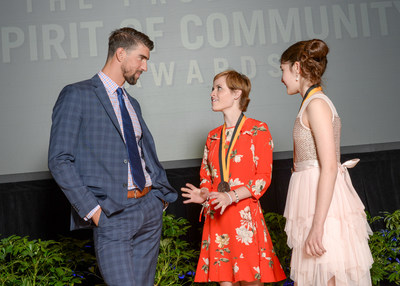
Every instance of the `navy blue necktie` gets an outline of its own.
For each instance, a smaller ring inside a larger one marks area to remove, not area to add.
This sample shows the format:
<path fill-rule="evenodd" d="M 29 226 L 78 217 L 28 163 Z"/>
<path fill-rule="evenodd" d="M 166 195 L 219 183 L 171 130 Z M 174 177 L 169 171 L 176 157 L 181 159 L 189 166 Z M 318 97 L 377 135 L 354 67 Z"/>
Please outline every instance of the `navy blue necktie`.
<path fill-rule="evenodd" d="M 125 104 L 122 88 L 118 88 L 117 92 L 121 114 L 123 125 L 124 134 L 127 148 L 129 156 L 130 165 L 133 179 L 135 184 L 140 190 L 144 189 L 146 182 L 141 162 L 141 158 L 139 154 L 136 138 L 131 118 Z"/>

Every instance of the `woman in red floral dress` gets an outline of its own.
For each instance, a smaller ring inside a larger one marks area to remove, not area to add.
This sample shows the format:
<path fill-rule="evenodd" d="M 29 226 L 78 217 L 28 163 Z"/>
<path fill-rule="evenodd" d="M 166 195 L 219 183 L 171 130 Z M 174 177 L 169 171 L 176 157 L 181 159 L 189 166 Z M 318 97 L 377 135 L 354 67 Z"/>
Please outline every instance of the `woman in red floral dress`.
<path fill-rule="evenodd" d="M 182 190 L 182 196 L 188 199 L 184 203 L 198 203 L 203 205 L 203 212 L 205 219 L 202 238 L 201 251 L 196 273 L 195 282 L 219 282 L 221 286 L 236 285 L 262 285 L 267 282 L 276 282 L 286 278 L 275 252 L 264 220 L 259 200 L 270 184 L 272 171 L 272 160 L 273 142 L 267 124 L 244 116 L 243 112 L 247 109 L 251 84 L 249 78 L 230 69 L 215 76 L 211 95 L 212 109 L 223 113 L 225 124 L 214 129 L 208 134 L 200 174 L 201 180 L 200 189 L 188 183 Z"/>

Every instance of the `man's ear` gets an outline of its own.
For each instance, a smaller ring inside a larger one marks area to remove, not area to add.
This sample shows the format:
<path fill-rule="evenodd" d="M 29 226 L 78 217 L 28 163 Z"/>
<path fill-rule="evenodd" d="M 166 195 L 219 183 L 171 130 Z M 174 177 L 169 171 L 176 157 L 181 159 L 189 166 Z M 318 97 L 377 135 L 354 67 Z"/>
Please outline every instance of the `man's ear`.
<path fill-rule="evenodd" d="M 120 47 L 116 49 L 115 55 L 116 59 L 120 62 L 122 62 L 126 55 L 126 50 L 124 48 Z"/>

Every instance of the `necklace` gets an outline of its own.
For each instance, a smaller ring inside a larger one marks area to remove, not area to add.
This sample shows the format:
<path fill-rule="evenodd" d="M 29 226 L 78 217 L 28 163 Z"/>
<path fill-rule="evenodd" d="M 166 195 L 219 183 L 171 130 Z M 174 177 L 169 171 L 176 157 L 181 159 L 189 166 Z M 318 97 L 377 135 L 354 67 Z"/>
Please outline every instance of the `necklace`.
<path fill-rule="evenodd" d="M 300 108 L 300 110 L 302 106 L 305 101 L 312 95 L 318 91 L 321 91 L 322 89 L 322 87 L 318 85 L 320 84 L 316 84 L 309 87 L 304 96 L 301 103 Z"/>
<path fill-rule="evenodd" d="M 230 187 L 228 181 L 230 164 L 229 157 L 232 152 L 232 148 L 235 144 L 236 141 L 239 136 L 240 131 L 246 119 L 246 118 L 242 112 L 239 118 L 236 123 L 235 128 L 233 132 L 229 146 L 223 146 L 225 143 L 225 132 L 226 128 L 225 123 L 221 131 L 219 150 L 219 159 L 220 171 L 221 181 L 218 186 L 218 192 L 230 192 Z"/>

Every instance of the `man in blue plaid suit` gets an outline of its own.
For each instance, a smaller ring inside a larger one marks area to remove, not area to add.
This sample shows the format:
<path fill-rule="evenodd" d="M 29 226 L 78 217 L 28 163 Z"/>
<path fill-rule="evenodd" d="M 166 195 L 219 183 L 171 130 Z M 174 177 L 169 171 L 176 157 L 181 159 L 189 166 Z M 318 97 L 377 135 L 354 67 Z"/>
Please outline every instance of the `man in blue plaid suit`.
<path fill-rule="evenodd" d="M 134 85 L 143 71 L 147 71 L 147 63 L 154 43 L 144 34 L 131 28 L 120 28 L 110 34 L 107 60 L 103 69 L 90 79 L 69 85 L 63 88 L 53 109 L 52 122 L 49 151 L 49 168 L 55 180 L 72 205 L 71 229 L 93 227 L 96 255 L 102 276 L 108 285 L 126 285 L 153 286 L 162 225 L 162 210 L 168 203 L 176 200 L 177 193 L 168 182 L 165 171 L 158 160 L 153 139 L 142 117 L 139 103 L 122 88 L 125 82 Z M 127 147 L 124 120 L 130 116 L 132 132 L 138 154 L 136 163 L 133 162 Z M 144 185 L 140 188 L 135 177 L 137 173 L 141 173 Z M 125 101 L 124 107 L 120 104 L 123 97 Z"/>

